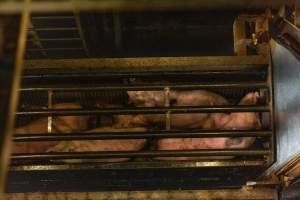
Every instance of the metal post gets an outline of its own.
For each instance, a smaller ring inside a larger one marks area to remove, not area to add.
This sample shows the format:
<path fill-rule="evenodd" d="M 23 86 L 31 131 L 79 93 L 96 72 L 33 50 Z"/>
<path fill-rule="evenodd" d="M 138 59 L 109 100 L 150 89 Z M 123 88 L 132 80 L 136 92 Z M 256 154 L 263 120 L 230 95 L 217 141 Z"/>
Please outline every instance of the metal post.
<path fill-rule="evenodd" d="M 294 22 L 296 26 L 300 28 L 300 3 L 299 3 L 295 5 L 295 18 Z"/>
<path fill-rule="evenodd" d="M 166 87 L 164 90 L 165 106 L 166 107 L 170 107 L 170 88 Z M 170 130 L 171 128 L 170 113 L 172 112 L 168 111 L 166 113 L 166 122 L 165 127 L 166 125 L 166 130 Z"/>
<path fill-rule="evenodd" d="M 48 109 L 52 109 L 52 100 L 53 92 L 54 91 L 50 90 L 48 92 Z M 52 133 L 52 129 L 53 119 L 51 115 L 49 116 L 48 117 L 48 124 L 47 128 L 48 127 L 47 129 L 48 133 Z"/>
<path fill-rule="evenodd" d="M 0 199 L 5 189 L 6 177 L 7 172 L 10 161 L 9 157 L 10 155 L 10 144 L 12 140 L 15 117 L 14 113 L 15 113 L 17 106 L 19 94 L 17 92 L 19 88 L 23 62 L 26 40 L 26 31 L 28 26 L 29 20 L 29 12 L 24 9 L 21 16 L 8 16 L 2 17 L 3 26 L 2 27 L 3 31 L 0 37 L 5 38 L 1 41 L 3 41 L 1 48 L 4 55 L 0 56 L 0 122 L 0 170 Z M 27 0 L 26 3 L 29 3 L 29 0 Z"/>

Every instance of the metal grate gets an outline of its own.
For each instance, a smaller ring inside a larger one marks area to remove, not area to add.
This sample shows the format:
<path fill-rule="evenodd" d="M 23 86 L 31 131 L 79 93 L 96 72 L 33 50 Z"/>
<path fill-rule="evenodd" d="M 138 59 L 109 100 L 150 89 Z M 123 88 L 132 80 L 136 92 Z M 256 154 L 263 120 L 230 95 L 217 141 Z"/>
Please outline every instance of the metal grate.
<path fill-rule="evenodd" d="M 26 54 L 26 59 L 53 58 L 66 58 L 83 57 L 87 57 L 89 54 L 86 44 L 81 25 L 80 20 L 79 14 L 75 13 L 63 13 L 60 15 L 33 15 L 31 18 L 31 22 L 28 30 L 28 34 Z"/>

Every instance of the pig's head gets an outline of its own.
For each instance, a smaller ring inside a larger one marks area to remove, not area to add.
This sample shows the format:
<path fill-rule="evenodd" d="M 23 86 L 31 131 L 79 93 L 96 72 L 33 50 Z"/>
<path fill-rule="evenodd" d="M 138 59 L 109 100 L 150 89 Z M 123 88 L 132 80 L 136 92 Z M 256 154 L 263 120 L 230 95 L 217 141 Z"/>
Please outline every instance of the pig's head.
<path fill-rule="evenodd" d="M 127 93 L 129 97 L 130 102 L 134 104 L 135 106 L 140 107 L 146 107 L 163 106 L 164 104 L 164 95 L 163 91 L 128 91 Z"/>
<path fill-rule="evenodd" d="M 84 130 L 88 128 L 88 124 L 89 116 L 58 116 L 53 118 L 55 128 L 59 130 L 60 131 L 73 132 L 80 131 Z M 77 103 L 59 103 L 61 104 L 57 104 L 53 105 L 53 108 L 56 109 L 78 109 L 83 108 Z"/>

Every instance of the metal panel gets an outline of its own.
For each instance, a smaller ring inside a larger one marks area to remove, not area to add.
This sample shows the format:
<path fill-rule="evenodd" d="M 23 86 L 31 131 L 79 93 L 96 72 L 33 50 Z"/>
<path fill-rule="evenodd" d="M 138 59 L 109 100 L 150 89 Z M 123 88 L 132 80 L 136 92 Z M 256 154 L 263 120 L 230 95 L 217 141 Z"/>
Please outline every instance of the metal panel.
<path fill-rule="evenodd" d="M 272 49 L 273 69 L 274 93 L 275 121 L 277 137 L 277 161 L 268 172 L 267 174 L 276 171 L 293 159 L 300 155 L 300 84 L 300 62 L 294 57 L 292 53 L 282 46 L 272 40 Z"/>

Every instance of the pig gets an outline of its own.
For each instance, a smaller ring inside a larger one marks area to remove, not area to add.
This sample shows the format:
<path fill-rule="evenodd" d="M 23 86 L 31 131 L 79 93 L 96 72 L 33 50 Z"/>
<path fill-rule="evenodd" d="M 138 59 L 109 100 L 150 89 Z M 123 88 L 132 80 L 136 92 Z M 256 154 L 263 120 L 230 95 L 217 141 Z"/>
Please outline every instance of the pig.
<path fill-rule="evenodd" d="M 251 146 L 256 139 L 253 137 L 244 137 L 236 138 L 223 137 L 219 138 L 189 138 L 167 139 L 162 139 L 157 142 L 157 150 L 184 150 L 207 149 L 236 149 L 247 148 Z M 205 122 L 203 126 L 204 129 L 233 130 L 256 130 L 261 128 L 261 125 L 258 113 L 252 112 L 246 112 L 240 113 L 235 113 L 228 114 L 220 113 L 214 113 L 210 114 L 210 116 Z M 205 157 L 197 157 L 199 158 L 192 157 L 161 157 L 155 159 L 166 160 L 183 160 L 206 159 L 228 159 L 233 157 L 228 156 L 220 157 L 213 156 L 209 158 Z M 259 94 L 256 92 L 247 94 L 240 102 L 239 105 L 251 105 L 256 104 L 259 97 Z"/>
<path fill-rule="evenodd" d="M 146 139 L 126 139 L 120 140 L 114 139 L 116 140 L 100 140 L 78 141 L 65 141 L 61 142 L 55 146 L 48 150 L 48 152 L 82 152 L 86 151 L 90 152 L 111 151 L 138 151 L 142 149 L 146 143 Z M 101 132 L 145 132 L 148 130 L 142 127 L 128 128 L 104 127 L 100 127 L 86 132 L 86 133 Z M 117 162 L 128 161 L 130 158 L 106 158 L 104 159 L 90 159 L 87 161 L 100 162 Z M 74 159 L 68 159 L 63 162 L 70 163 L 83 162 L 83 160 L 79 159 L 78 160 Z"/>
<path fill-rule="evenodd" d="M 205 106 L 224 105 L 228 105 L 229 103 L 226 99 L 219 95 L 212 92 L 207 91 L 203 90 L 194 90 L 190 91 L 170 91 L 170 102 L 172 102 L 174 106 Z M 130 100 L 135 106 L 140 107 L 160 107 L 164 106 L 165 99 L 163 91 L 129 91 L 128 94 Z M 170 121 L 172 128 L 181 129 L 190 129 L 201 128 L 204 123 L 209 117 L 209 113 L 192 113 L 188 114 L 171 114 Z M 156 115 L 139 115 L 131 118 L 129 122 L 127 119 L 127 122 L 135 125 L 144 126 L 156 124 L 161 123 L 165 123 L 165 119 L 166 119 L 164 114 L 160 114 Z"/>
<path fill-rule="evenodd" d="M 79 132 L 88 129 L 88 122 L 89 116 L 58 116 L 53 118 L 52 127 L 52 133 L 66 133 Z M 55 141 L 47 141 L 43 142 L 17 142 L 13 144 L 12 153 L 29 153 L 46 152 L 50 147 L 54 146 L 59 142 Z M 14 129 L 15 134 L 36 134 L 47 133 L 48 125 L 48 120 L 47 116 L 42 118 L 38 119 L 25 126 Z M 77 103 L 61 103 L 53 105 L 53 109 L 78 109 L 82 107 Z"/>

